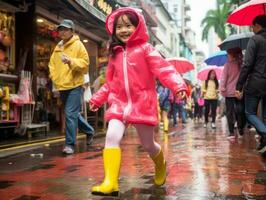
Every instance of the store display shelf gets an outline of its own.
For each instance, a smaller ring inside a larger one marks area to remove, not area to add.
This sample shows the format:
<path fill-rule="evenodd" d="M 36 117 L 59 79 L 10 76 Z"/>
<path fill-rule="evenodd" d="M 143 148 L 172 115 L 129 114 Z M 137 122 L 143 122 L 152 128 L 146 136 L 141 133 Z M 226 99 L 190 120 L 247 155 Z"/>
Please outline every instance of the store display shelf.
<path fill-rule="evenodd" d="M 4 124 L 11 123 L 17 123 L 19 121 L 17 120 L 0 120 L 0 123 L 6 123 Z"/>
<path fill-rule="evenodd" d="M 16 81 L 18 80 L 18 76 L 17 75 L 7 74 L 0 73 L 0 79 L 2 80 L 13 81 L 11 80 Z"/>

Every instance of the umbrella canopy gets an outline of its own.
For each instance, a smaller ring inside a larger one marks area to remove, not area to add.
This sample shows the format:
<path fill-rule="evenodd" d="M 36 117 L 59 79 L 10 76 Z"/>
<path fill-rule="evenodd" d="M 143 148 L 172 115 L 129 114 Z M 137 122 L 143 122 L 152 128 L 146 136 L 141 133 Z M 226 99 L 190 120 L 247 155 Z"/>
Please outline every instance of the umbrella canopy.
<path fill-rule="evenodd" d="M 249 39 L 255 34 L 251 32 L 245 32 L 247 33 L 234 34 L 229 36 L 223 41 L 222 42 L 219 46 L 220 49 L 223 50 L 227 50 L 229 49 L 238 47 L 242 49 L 246 49 Z"/>
<path fill-rule="evenodd" d="M 248 26 L 252 25 L 253 20 L 256 16 L 261 15 L 266 15 L 266 0 L 252 0 L 242 5 L 232 12 L 229 16 L 227 20 L 227 22 L 233 24 L 241 26 Z"/>
<path fill-rule="evenodd" d="M 197 74 L 197 78 L 202 81 L 207 80 L 207 77 L 210 70 L 214 70 L 216 74 L 218 80 L 220 80 L 222 76 L 222 74 L 224 67 L 220 67 L 213 65 L 214 66 L 210 66 L 212 65 L 205 67 L 199 70 L 199 72 Z"/>
<path fill-rule="evenodd" d="M 180 57 L 175 57 L 171 58 L 167 58 L 166 60 L 172 64 L 180 74 L 182 74 L 186 73 L 195 69 L 193 64 L 188 60 L 186 58 Z"/>
<path fill-rule="evenodd" d="M 226 51 L 222 51 L 218 52 L 212 55 L 204 61 L 207 65 L 211 65 L 222 66 L 227 62 L 227 55 Z"/>

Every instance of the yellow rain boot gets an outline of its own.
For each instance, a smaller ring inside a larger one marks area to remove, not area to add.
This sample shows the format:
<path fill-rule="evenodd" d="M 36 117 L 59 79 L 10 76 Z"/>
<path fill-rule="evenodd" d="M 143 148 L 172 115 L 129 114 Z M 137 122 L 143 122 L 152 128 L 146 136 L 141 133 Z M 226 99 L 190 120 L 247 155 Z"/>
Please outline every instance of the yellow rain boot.
<path fill-rule="evenodd" d="M 154 181 L 156 185 L 160 186 L 164 184 L 166 179 L 166 162 L 164 158 L 163 151 L 160 149 L 159 153 L 156 156 L 152 157 L 153 162 L 154 160 L 155 166 L 155 172 Z"/>
<path fill-rule="evenodd" d="M 105 176 L 104 180 L 101 185 L 94 186 L 91 193 L 95 195 L 108 196 L 118 196 L 119 191 L 118 180 L 120 168 L 121 158 L 121 149 L 119 148 L 105 148 L 103 152 L 103 156 L 104 166 Z"/>
<path fill-rule="evenodd" d="M 169 126 L 169 122 L 168 117 L 164 117 L 164 132 L 168 132 Z"/>

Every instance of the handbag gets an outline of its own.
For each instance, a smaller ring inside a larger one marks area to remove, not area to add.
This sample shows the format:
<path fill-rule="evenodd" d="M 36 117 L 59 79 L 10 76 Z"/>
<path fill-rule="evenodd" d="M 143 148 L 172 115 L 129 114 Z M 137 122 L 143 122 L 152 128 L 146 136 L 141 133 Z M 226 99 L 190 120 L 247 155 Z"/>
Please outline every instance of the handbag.
<path fill-rule="evenodd" d="M 85 74 L 84 75 L 84 86 L 82 87 L 86 88 L 84 90 L 83 98 L 85 102 L 89 102 L 90 98 L 91 100 L 92 94 L 90 86 L 90 83 L 89 85 L 90 81 L 90 78 L 88 73 L 87 73 Z"/>
<path fill-rule="evenodd" d="M 90 98 L 91 100 L 92 95 L 90 86 L 89 85 L 85 88 L 84 92 L 83 96 L 84 95 L 83 97 L 85 102 L 89 102 Z"/>
<path fill-rule="evenodd" d="M 198 100 L 197 101 L 199 106 L 203 106 L 204 104 L 205 103 L 203 98 L 198 98 Z"/>

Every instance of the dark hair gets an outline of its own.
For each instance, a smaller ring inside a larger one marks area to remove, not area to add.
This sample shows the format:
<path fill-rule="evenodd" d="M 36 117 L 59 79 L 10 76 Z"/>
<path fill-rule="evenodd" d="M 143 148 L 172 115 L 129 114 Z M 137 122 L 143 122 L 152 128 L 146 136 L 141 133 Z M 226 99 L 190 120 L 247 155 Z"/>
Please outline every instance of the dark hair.
<path fill-rule="evenodd" d="M 231 55 L 235 58 L 239 56 L 239 55 L 243 53 L 242 52 L 241 48 L 237 47 L 236 48 L 232 48 L 227 50 L 227 53 Z"/>
<path fill-rule="evenodd" d="M 116 36 L 116 30 L 117 22 L 120 16 L 127 16 L 127 17 L 132 24 L 136 27 L 138 26 L 139 20 L 138 16 L 134 13 L 129 11 L 124 11 L 126 12 L 121 12 L 121 13 L 117 15 L 114 21 L 113 29 L 110 43 L 109 50 L 109 54 L 113 56 L 114 56 L 114 48 L 117 46 L 125 46 L 125 44 L 120 41 Z"/>
<path fill-rule="evenodd" d="M 216 72 L 213 70 L 210 70 L 208 73 L 207 80 L 205 80 L 206 91 L 208 87 L 208 83 L 210 79 L 211 73 L 213 71 L 215 72 L 215 80 L 214 78 L 215 85 L 217 90 L 219 86 L 219 81 L 218 83 Z"/>
<path fill-rule="evenodd" d="M 258 24 L 261 26 L 263 27 L 261 28 L 266 28 L 266 15 L 259 15 L 255 17 L 252 23 L 253 25 Z"/>

